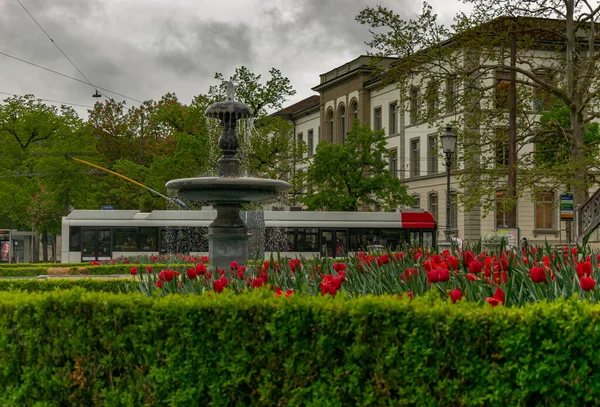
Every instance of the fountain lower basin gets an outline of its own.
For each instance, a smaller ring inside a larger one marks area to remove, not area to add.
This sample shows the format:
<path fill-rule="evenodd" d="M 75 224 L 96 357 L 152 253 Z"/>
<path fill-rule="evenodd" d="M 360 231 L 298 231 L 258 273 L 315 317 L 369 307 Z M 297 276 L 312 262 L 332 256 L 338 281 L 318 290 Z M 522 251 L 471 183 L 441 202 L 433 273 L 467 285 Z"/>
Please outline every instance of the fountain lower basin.
<path fill-rule="evenodd" d="M 230 203 L 243 204 L 258 202 L 266 202 L 275 199 L 279 193 L 290 190 L 290 184 L 284 181 L 279 180 L 244 177 L 202 177 L 198 178 L 187 178 L 172 180 L 166 184 L 166 188 L 177 190 L 180 197 L 201 203 L 212 204 Z"/>

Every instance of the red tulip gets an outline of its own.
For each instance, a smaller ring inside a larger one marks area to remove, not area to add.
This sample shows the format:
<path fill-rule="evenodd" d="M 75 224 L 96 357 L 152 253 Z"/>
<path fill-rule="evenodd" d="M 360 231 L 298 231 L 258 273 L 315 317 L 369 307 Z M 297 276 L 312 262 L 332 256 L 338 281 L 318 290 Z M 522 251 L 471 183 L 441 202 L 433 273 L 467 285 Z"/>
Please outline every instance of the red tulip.
<path fill-rule="evenodd" d="M 544 269 L 540 267 L 532 267 L 530 270 L 530 274 L 531 280 L 535 283 L 543 283 L 547 281 L 547 277 L 546 273 Z"/>
<path fill-rule="evenodd" d="M 189 268 L 186 270 L 186 274 L 189 279 L 195 279 L 197 276 L 196 268 L 195 267 L 193 268 Z"/>
<path fill-rule="evenodd" d="M 218 279 L 213 281 L 213 290 L 218 293 L 221 293 L 227 285 L 229 283 L 229 279 L 225 277 L 222 277 Z"/>
<path fill-rule="evenodd" d="M 587 277 L 582 277 L 580 280 L 580 286 L 582 290 L 586 291 L 593 290 L 595 287 L 596 281 L 591 278 Z"/>
<path fill-rule="evenodd" d="M 438 268 L 438 281 L 440 282 L 444 282 L 449 281 L 450 277 L 450 273 L 449 273 L 448 269 L 442 268 Z"/>
<path fill-rule="evenodd" d="M 439 274 L 437 270 L 433 270 L 431 271 L 427 271 L 426 273 L 427 279 L 429 284 L 437 283 L 439 280 Z"/>
<path fill-rule="evenodd" d="M 447 259 L 447 262 L 451 269 L 455 271 L 458 270 L 458 260 L 457 258 L 453 256 L 449 256 Z"/>
<path fill-rule="evenodd" d="M 333 269 L 337 272 L 342 272 L 346 270 L 347 268 L 346 264 L 344 263 L 336 263 L 332 265 Z"/>
<path fill-rule="evenodd" d="M 196 273 L 200 275 L 204 275 L 207 271 L 206 265 L 199 263 L 195 265 Z"/>
<path fill-rule="evenodd" d="M 138 268 L 136 267 L 131 267 L 130 270 L 130 274 L 132 275 L 136 275 L 138 272 Z"/>
<path fill-rule="evenodd" d="M 469 263 L 468 264 L 469 271 L 474 274 L 479 273 L 482 271 L 482 263 L 479 262 L 475 260 L 474 260 Z"/>
<path fill-rule="evenodd" d="M 472 281 L 476 281 L 479 279 L 476 276 L 470 273 L 467 273 L 466 276 L 468 280 Z"/>
<path fill-rule="evenodd" d="M 452 301 L 453 304 L 462 299 L 462 293 L 459 288 L 457 288 L 450 292 L 450 297 Z"/>
<path fill-rule="evenodd" d="M 504 305 L 505 300 L 505 296 L 504 291 L 500 288 L 496 288 L 493 297 L 487 297 L 485 300 L 493 307 L 500 304 Z"/>
<path fill-rule="evenodd" d="M 239 267 L 239 263 L 237 261 L 234 261 L 230 262 L 230 271 L 233 271 L 238 269 Z"/>
<path fill-rule="evenodd" d="M 592 266 L 591 262 L 587 261 L 585 262 L 577 262 L 576 267 L 577 273 L 580 279 L 585 276 L 587 277 L 591 277 L 592 270 Z"/>
<path fill-rule="evenodd" d="M 172 281 L 175 277 L 176 274 L 174 270 L 168 269 L 162 271 L 158 274 L 159 280 L 166 281 Z"/>

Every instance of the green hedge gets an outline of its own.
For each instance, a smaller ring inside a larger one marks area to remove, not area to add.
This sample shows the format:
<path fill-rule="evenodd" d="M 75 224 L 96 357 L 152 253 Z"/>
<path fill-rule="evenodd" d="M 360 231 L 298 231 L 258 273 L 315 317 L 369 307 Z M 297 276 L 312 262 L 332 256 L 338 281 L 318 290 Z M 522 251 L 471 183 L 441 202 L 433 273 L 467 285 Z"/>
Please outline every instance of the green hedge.
<path fill-rule="evenodd" d="M 45 268 L 54 267 L 59 267 L 63 266 L 68 267 L 84 267 L 89 265 L 88 261 L 84 263 L 80 263 L 14 263 L 10 264 L 6 263 L 0 263 L 0 267 L 5 268 L 18 268 L 41 267 L 47 267 Z"/>
<path fill-rule="evenodd" d="M 59 290 L 67 290 L 77 288 L 81 288 L 88 291 L 92 291 L 118 293 L 124 293 L 139 292 L 136 282 L 129 278 L 119 279 L 100 279 L 82 278 L 80 279 L 61 279 L 43 280 L 29 279 L 7 280 L 0 280 L 0 291 L 16 291 L 39 292 L 43 292 Z"/>
<path fill-rule="evenodd" d="M 9 277 L 48 275 L 48 268 L 68 268 L 71 274 L 82 274 L 77 272 L 78 269 L 83 268 L 88 271 L 90 275 L 103 275 L 130 274 L 130 267 L 137 267 L 140 273 L 146 272 L 146 265 L 130 264 L 100 265 L 88 265 L 90 264 L 78 265 L 68 264 L 62 265 L 59 263 L 49 266 L 44 266 L 30 265 L 27 267 L 15 267 L 0 265 L 0 276 Z M 178 270 L 184 270 L 191 265 L 181 264 L 170 265 L 158 264 L 151 264 L 152 267 L 155 272 L 160 271 L 166 268 L 170 268 Z"/>
<path fill-rule="evenodd" d="M 192 406 L 196 405 L 295 406 L 545 406 L 597 406 L 600 394 L 600 307 L 576 301 L 534 305 L 511 309 L 466 303 L 451 304 L 431 303 L 429 299 L 411 301 L 388 297 L 355 299 L 312 297 L 275 298 L 269 290 L 250 295 L 172 296 L 154 298 L 136 294 L 120 295 L 75 290 L 46 293 L 0 293 L 0 405 L 23 406 Z"/>

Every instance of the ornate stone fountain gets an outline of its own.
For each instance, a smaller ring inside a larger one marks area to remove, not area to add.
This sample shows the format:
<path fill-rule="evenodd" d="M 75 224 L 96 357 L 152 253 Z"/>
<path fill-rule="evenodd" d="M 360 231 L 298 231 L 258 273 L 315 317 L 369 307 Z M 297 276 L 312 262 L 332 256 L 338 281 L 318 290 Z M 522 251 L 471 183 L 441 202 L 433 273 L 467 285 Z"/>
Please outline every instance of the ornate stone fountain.
<path fill-rule="evenodd" d="M 213 104 L 205 112 L 205 117 L 219 120 L 223 129 L 218 144 L 223 156 L 218 160 L 218 177 L 208 177 L 177 179 L 166 183 L 167 188 L 176 189 L 180 197 L 212 206 L 217 210 L 217 216 L 209 226 L 209 256 L 213 267 L 228 269 L 231 261 L 236 261 L 240 264 L 247 264 L 248 256 L 248 230 L 240 215 L 243 205 L 255 202 L 265 202 L 275 199 L 277 195 L 289 189 L 291 184 L 279 180 L 245 177 L 240 177 L 240 161 L 237 156 L 239 145 L 236 129 L 239 119 L 247 119 L 251 117 L 251 108 L 243 103 L 234 101 L 234 84 L 228 82 L 228 97 L 226 101 Z"/>

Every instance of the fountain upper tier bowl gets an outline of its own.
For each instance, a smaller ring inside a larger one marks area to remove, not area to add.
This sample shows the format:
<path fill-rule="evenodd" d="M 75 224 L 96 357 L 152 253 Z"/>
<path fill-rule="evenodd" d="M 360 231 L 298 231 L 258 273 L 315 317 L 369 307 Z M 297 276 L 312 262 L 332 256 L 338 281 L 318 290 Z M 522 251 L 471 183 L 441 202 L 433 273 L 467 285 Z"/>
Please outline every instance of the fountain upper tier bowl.
<path fill-rule="evenodd" d="M 180 197 L 194 201 L 208 204 L 229 203 L 243 203 L 262 202 L 275 199 L 279 193 L 289 190 L 290 186 L 287 182 L 279 180 L 255 178 L 237 177 L 201 177 L 199 178 L 190 178 L 178 179 L 170 181 L 166 184 L 167 188 L 177 190 Z"/>

